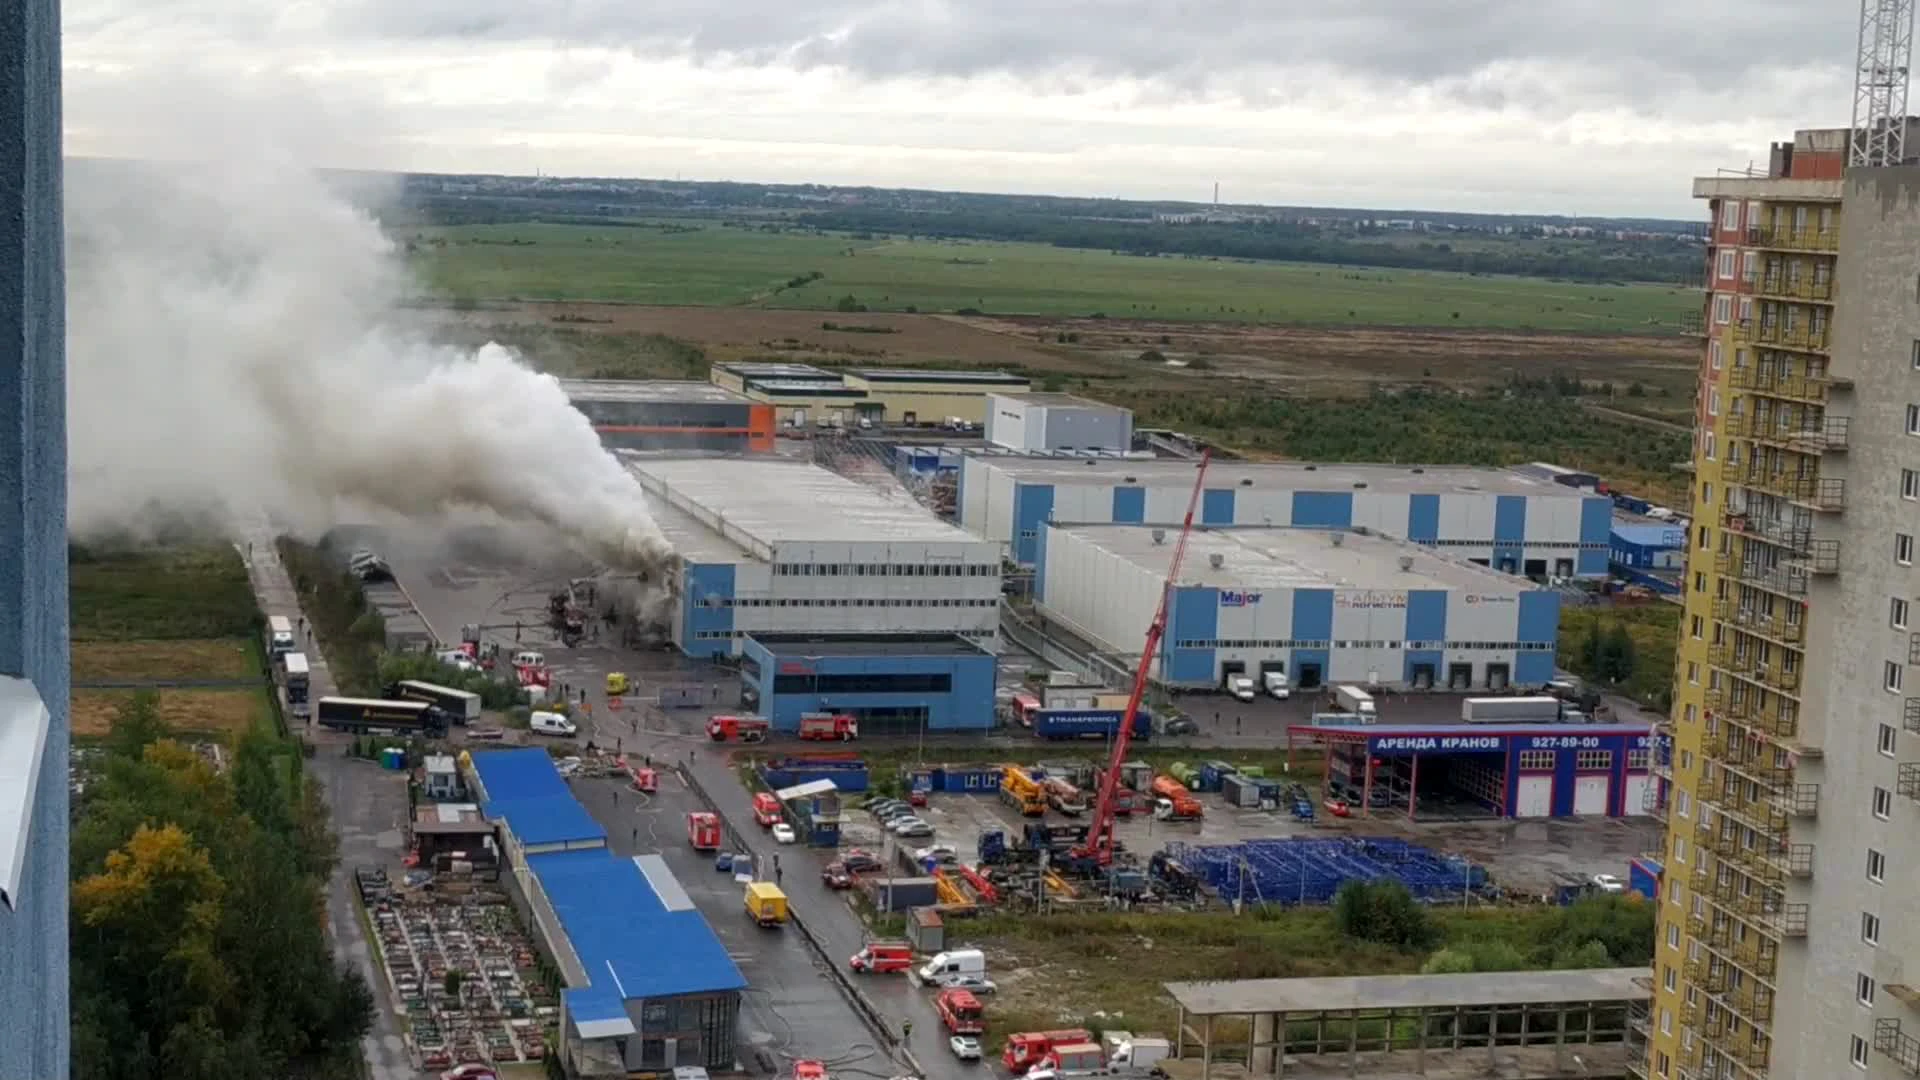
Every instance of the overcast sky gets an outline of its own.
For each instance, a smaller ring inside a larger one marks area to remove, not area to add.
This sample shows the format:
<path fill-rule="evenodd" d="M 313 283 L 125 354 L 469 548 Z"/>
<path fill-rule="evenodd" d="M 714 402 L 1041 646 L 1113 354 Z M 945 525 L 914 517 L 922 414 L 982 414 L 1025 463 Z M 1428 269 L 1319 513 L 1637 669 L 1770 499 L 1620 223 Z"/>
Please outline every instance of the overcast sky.
<path fill-rule="evenodd" d="M 317 165 L 403 170 L 671 177 L 1205 200 L 1218 180 L 1224 201 L 1461 210 L 1696 217 L 1689 177 L 1748 164 L 1796 126 L 1844 125 L 1849 116 L 1855 7 L 1832 0 L 887 0 L 66 0 L 67 139 L 71 154 L 173 156 L 187 136 L 235 153 L 261 137 L 292 143 Z"/>

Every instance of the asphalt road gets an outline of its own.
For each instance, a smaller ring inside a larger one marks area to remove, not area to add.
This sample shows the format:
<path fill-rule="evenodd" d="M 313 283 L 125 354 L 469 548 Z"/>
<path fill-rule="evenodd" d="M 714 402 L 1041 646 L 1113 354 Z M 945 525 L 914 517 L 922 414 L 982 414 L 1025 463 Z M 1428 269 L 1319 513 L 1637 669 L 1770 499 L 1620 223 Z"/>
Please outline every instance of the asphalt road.
<path fill-rule="evenodd" d="M 406 783 L 404 775 L 344 755 L 353 737 L 316 727 L 300 732 L 318 748 L 306 769 L 322 783 L 331 823 L 339 842 L 340 860 L 327 885 L 327 919 L 337 961 L 362 972 L 382 1006 L 361 1046 L 372 1080 L 413 1080 L 421 1074 L 412 1066 L 385 979 L 364 932 L 351 870 L 359 864 L 380 864 L 397 877 L 405 843 Z M 240 547 L 253 589 L 264 612 L 303 619 L 296 594 L 274 550 L 273 531 L 262 523 Z M 334 693 L 334 682 L 317 647 L 309 644 L 311 699 Z"/>

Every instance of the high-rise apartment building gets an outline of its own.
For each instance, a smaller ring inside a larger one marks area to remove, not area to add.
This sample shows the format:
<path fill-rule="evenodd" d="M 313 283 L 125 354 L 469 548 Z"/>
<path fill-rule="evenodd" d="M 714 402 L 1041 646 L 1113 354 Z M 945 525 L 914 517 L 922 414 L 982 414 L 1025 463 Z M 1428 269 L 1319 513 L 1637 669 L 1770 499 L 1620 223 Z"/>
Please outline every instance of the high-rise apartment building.
<path fill-rule="evenodd" d="M 1766 173 L 1698 179 L 1693 188 L 1711 215 L 1685 604 L 1662 814 L 1668 824 L 1644 1075 L 1660 1079 L 1891 1077 L 1920 1075 L 1920 895 L 1910 886 L 1920 878 L 1920 574 L 1914 571 L 1920 535 L 1920 167 L 1846 168 L 1847 130 L 1804 131 L 1773 149 Z"/>

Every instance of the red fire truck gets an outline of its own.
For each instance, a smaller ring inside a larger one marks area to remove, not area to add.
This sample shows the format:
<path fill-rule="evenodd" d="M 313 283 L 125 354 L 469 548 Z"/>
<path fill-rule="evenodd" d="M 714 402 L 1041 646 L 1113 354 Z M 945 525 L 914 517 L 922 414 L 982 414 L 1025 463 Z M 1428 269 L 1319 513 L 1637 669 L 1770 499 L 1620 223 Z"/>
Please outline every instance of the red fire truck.
<path fill-rule="evenodd" d="M 803 714 L 800 719 L 799 739 L 811 741 L 850 741 L 858 737 L 858 720 L 851 715 L 840 713 L 814 712 Z"/>
<path fill-rule="evenodd" d="M 950 1034 L 961 1035 L 981 1035 L 984 1031 L 983 1006 L 972 992 L 962 989 L 947 989 L 936 994 L 935 1009 Z"/>
<path fill-rule="evenodd" d="M 717 815 L 710 812 L 690 812 L 687 817 L 688 837 L 690 845 L 694 850 L 704 852 L 717 851 L 721 845 L 721 830 Z"/>
<path fill-rule="evenodd" d="M 761 742 L 767 737 L 770 725 L 764 717 L 728 715 L 712 715 L 705 728 L 711 741 L 721 742 L 728 741 Z"/>

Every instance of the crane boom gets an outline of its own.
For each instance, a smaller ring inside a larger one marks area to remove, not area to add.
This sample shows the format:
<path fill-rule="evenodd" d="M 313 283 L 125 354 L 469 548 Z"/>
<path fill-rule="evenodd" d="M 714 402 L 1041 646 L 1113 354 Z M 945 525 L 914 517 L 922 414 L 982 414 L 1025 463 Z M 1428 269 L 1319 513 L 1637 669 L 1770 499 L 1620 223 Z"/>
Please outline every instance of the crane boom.
<path fill-rule="evenodd" d="M 1172 590 L 1177 580 L 1202 494 L 1211 451 L 1204 451 L 1198 464 L 1194 486 L 1175 545 L 1157 609 L 1148 629 L 1126 707 L 1119 721 L 1108 766 L 1101 780 L 1086 846 L 1074 854 L 1080 857 L 1090 857 L 1102 866 L 1110 864 L 1114 853 L 1115 806 L 1121 766 L 1128 754 L 1134 726 L 1133 719 L 1141 707 L 1152 663 L 1165 633 Z"/>

